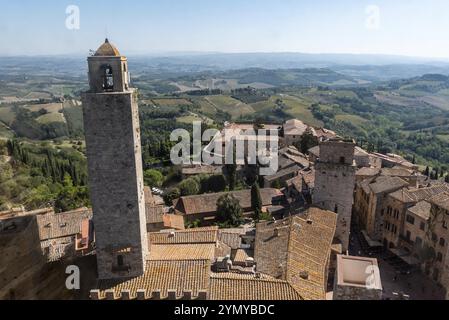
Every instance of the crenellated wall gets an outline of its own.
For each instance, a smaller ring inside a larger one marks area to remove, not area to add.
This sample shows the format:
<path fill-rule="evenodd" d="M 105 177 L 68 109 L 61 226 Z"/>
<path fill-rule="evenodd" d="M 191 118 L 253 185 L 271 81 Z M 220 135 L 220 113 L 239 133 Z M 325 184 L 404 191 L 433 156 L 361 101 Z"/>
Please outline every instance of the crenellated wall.
<path fill-rule="evenodd" d="M 162 296 L 160 290 L 156 290 L 148 293 L 145 289 L 136 290 L 134 295 L 131 290 L 121 290 L 119 293 L 112 289 L 107 290 L 103 291 L 97 290 L 90 290 L 90 298 L 93 300 L 208 300 L 208 291 L 199 291 L 197 296 L 193 296 L 192 291 L 183 291 L 182 295 L 178 295 L 176 290 L 167 290 L 167 296 Z"/>

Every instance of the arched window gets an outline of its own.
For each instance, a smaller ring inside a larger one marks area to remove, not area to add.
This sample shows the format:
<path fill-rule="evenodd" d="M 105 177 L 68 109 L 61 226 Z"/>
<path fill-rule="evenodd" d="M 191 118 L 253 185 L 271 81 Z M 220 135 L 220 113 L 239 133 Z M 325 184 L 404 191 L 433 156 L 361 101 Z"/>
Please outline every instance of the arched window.
<path fill-rule="evenodd" d="M 113 73 L 112 67 L 109 65 L 107 65 L 103 67 L 104 72 L 104 76 L 103 89 L 106 91 L 113 91 L 114 86 Z"/>

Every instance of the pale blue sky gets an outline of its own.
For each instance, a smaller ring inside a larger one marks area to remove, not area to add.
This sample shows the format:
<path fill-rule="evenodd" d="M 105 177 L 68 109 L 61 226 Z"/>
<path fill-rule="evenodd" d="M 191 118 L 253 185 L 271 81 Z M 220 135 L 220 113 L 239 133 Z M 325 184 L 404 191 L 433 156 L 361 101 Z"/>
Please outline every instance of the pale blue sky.
<path fill-rule="evenodd" d="M 124 54 L 184 51 L 233 52 L 295 52 L 318 53 L 376 53 L 415 56 L 449 58 L 449 0 L 316 0 L 312 1 L 298 0 L 129 0 L 38 0 L 0 0 L 0 55 L 33 54 L 86 54 L 89 49 L 96 49 L 107 34 Z M 65 25 L 67 5 L 78 5 L 80 9 L 80 30 L 68 30 Z M 369 17 L 365 9 L 370 5 L 377 5 L 380 11 L 378 28 L 367 28 L 366 24 Z"/>

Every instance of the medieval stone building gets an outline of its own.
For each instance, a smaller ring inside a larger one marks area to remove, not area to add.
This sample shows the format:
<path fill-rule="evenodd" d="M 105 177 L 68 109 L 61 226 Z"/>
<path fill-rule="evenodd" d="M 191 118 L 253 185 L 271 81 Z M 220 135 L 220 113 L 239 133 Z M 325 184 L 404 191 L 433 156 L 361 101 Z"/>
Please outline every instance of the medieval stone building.
<path fill-rule="evenodd" d="M 90 90 L 82 95 L 84 114 L 84 122 L 89 172 L 89 181 L 93 211 L 93 217 L 96 237 L 98 274 L 100 279 L 108 279 L 143 275 L 147 251 L 147 245 L 144 191 L 138 106 L 136 100 L 136 91 L 130 87 L 127 58 L 120 55 L 119 51 L 106 39 L 105 43 L 98 49 L 94 55 L 88 58 Z"/>
<path fill-rule="evenodd" d="M 338 218 L 336 236 L 341 242 L 343 251 L 348 250 L 353 198 L 356 166 L 354 160 L 354 153 L 355 145 L 353 141 L 349 141 L 338 139 L 332 139 L 320 144 L 320 156 L 317 160 L 315 166 L 315 189 L 313 195 L 313 203 L 327 210 L 332 211 L 338 214 Z"/>

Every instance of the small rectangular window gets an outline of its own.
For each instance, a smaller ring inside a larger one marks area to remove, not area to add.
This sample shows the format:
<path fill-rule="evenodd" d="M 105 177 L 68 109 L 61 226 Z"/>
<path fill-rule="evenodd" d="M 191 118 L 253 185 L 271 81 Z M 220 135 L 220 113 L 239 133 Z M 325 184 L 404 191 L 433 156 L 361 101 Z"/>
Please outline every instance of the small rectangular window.
<path fill-rule="evenodd" d="M 120 256 L 117 256 L 117 264 L 119 267 L 123 267 L 124 265 L 124 259 L 122 255 L 118 255 Z"/>
<path fill-rule="evenodd" d="M 415 218 L 409 215 L 407 215 L 406 220 L 407 222 L 413 225 L 414 225 L 415 219 Z"/>

